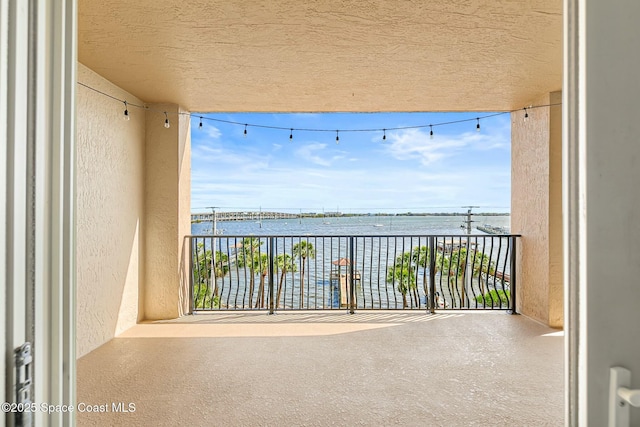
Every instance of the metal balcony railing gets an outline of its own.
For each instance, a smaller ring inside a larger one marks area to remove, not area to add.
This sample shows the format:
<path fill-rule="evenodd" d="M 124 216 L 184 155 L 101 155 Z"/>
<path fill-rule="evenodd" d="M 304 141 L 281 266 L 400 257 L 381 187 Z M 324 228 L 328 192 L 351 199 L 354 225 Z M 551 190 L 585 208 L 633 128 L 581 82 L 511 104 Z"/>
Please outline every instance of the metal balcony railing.
<path fill-rule="evenodd" d="M 426 236 L 188 236 L 190 283 L 190 305 L 192 312 L 224 310 L 268 310 L 271 314 L 277 310 L 347 310 L 422 309 L 430 311 L 456 309 L 485 310 L 510 310 L 515 313 L 516 281 L 516 244 L 518 235 L 430 235 Z"/>

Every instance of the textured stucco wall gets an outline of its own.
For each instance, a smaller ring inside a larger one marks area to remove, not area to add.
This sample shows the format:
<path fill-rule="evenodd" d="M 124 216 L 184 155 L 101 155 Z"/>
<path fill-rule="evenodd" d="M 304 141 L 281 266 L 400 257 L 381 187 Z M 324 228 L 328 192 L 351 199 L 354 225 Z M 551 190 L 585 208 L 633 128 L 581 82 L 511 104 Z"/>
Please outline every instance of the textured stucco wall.
<path fill-rule="evenodd" d="M 191 121 L 189 116 L 180 115 L 179 122 L 178 178 L 179 180 L 178 187 L 179 191 L 178 198 L 179 202 L 178 211 L 178 239 L 177 243 L 180 256 L 180 301 L 181 314 L 189 312 L 189 302 L 188 297 L 189 293 L 188 272 L 188 246 L 183 237 L 191 234 L 191 200 L 190 196 L 191 192 L 191 131 L 190 127 Z"/>
<path fill-rule="evenodd" d="M 550 93 L 550 104 L 556 104 L 549 109 L 550 117 L 549 174 L 549 247 L 549 303 L 548 324 L 553 327 L 564 327 L 564 272 L 563 236 L 562 157 L 562 91 Z"/>
<path fill-rule="evenodd" d="M 146 115 L 147 126 L 146 141 L 145 187 L 146 239 L 146 284 L 144 294 L 146 319 L 165 319 L 177 317 L 183 313 L 186 296 L 183 289 L 184 283 L 181 279 L 182 248 L 184 236 L 190 233 L 190 196 L 189 192 L 190 156 L 189 116 L 177 114 L 182 111 L 177 105 L 152 104 Z M 165 110 L 172 126 L 168 129 L 164 127 Z"/>
<path fill-rule="evenodd" d="M 562 226 L 562 187 L 561 154 L 562 140 L 561 107 L 529 109 L 529 119 L 524 121 L 524 111 L 512 114 L 512 179 L 511 226 L 512 232 L 522 234 L 521 243 L 519 250 L 518 310 L 523 314 L 555 327 L 561 327 L 563 323 Z M 561 92 L 555 92 L 533 100 L 532 105 L 545 105 L 561 102 Z"/>
<path fill-rule="evenodd" d="M 521 107 L 533 97 L 562 88 L 562 2 L 558 0 L 513 1 L 477 0 L 454 1 L 448 0 L 409 1 L 273 0 L 264 2 L 241 0 L 184 1 L 180 0 L 147 0 L 125 1 L 83 0 L 78 2 L 78 54 L 82 61 L 111 80 L 148 102 L 173 102 L 193 111 L 337 112 L 408 111 L 502 111 Z"/>
<path fill-rule="evenodd" d="M 144 229 L 144 157 L 145 113 L 137 108 L 129 108 L 131 121 L 122 120 L 124 105 L 79 85 L 77 92 L 77 327 L 77 357 L 86 354 L 135 324 L 143 317 L 138 296 L 144 281 L 143 267 L 144 239 L 142 233 Z M 78 81 L 132 103 L 141 104 L 139 100 L 104 79 L 80 63 L 78 69 Z"/>

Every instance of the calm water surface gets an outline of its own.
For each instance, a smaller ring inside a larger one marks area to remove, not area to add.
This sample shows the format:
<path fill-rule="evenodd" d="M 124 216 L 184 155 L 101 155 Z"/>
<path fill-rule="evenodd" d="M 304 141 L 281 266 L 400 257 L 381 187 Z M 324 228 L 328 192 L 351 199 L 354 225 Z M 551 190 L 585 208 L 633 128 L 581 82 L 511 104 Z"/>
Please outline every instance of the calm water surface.
<path fill-rule="evenodd" d="M 222 235 L 359 235 L 401 235 L 452 234 L 466 234 L 466 229 L 461 227 L 466 217 L 460 216 L 361 216 L 354 217 L 311 218 L 253 221 L 223 221 L 217 223 L 217 229 L 222 231 Z M 479 216 L 473 215 L 474 225 L 490 224 L 488 225 L 510 227 L 510 216 Z M 192 223 L 192 235 L 211 235 L 212 222 Z M 472 234 L 485 234 L 473 227 Z"/>

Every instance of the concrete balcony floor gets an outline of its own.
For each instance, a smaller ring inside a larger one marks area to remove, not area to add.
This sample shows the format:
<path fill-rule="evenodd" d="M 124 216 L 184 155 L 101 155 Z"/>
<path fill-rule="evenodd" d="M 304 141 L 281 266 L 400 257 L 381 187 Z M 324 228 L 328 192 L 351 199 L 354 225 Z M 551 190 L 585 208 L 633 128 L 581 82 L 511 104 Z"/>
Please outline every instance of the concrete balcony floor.
<path fill-rule="evenodd" d="M 78 402 L 95 405 L 108 405 L 109 413 L 77 413 L 79 426 L 392 426 L 563 426 L 563 333 L 522 317 L 498 313 L 453 312 L 431 315 L 420 312 L 359 312 L 352 316 L 342 312 L 282 313 L 272 316 L 261 313 L 223 313 L 189 316 L 176 320 L 140 324 L 78 360 Z M 135 403 L 135 412 L 115 413 L 110 405 L 115 402 Z"/>

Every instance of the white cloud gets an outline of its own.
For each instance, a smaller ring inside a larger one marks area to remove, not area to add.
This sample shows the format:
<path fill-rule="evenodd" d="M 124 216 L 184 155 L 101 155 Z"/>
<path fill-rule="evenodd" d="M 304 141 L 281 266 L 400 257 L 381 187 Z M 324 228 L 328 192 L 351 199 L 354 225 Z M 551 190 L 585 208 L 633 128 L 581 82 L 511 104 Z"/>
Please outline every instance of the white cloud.
<path fill-rule="evenodd" d="M 431 138 L 428 131 L 420 129 L 409 129 L 398 132 L 388 133 L 387 140 L 391 143 L 384 145 L 390 155 L 399 160 L 417 160 L 424 165 L 430 165 L 441 160 L 458 155 L 465 150 L 488 150 L 509 148 L 509 142 L 501 128 L 492 133 L 482 132 L 467 132 L 457 135 L 437 135 Z"/>
<path fill-rule="evenodd" d="M 452 148 L 463 146 L 464 142 L 440 138 L 430 139 L 428 134 L 419 129 L 411 129 L 403 131 L 391 133 L 387 135 L 387 139 L 390 143 L 385 146 L 390 154 L 395 158 L 399 160 L 404 160 L 417 159 L 424 165 L 428 165 L 437 161 L 450 154 Z"/>
<path fill-rule="evenodd" d="M 317 165 L 328 167 L 331 166 L 331 161 L 328 159 L 320 156 L 319 153 L 325 150 L 328 144 L 320 143 L 310 143 L 302 146 L 296 150 L 295 154 L 302 159 Z"/>
<path fill-rule="evenodd" d="M 217 140 L 220 138 L 221 134 L 220 130 L 216 127 L 206 123 L 203 123 L 202 131 L 203 131 L 208 139 L 213 140 Z M 199 128 L 195 131 L 200 132 Z"/>

